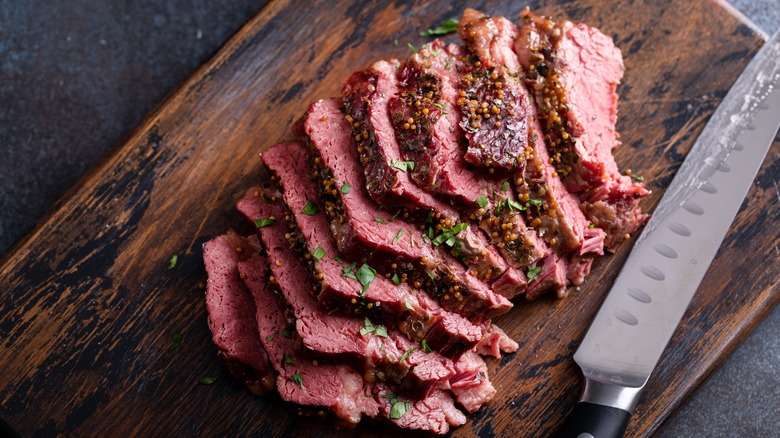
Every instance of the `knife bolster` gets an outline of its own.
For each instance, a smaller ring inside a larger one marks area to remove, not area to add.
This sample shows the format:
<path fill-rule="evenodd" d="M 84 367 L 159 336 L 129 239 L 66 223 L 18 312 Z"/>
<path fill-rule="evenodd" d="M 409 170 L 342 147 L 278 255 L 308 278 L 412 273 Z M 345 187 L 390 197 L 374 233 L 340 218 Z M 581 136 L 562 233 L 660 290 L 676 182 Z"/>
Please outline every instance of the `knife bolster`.
<path fill-rule="evenodd" d="M 621 409 L 629 413 L 632 413 L 637 404 L 642 387 L 627 387 L 609 383 L 605 383 L 586 376 L 584 390 L 578 402 L 583 402 Z"/>

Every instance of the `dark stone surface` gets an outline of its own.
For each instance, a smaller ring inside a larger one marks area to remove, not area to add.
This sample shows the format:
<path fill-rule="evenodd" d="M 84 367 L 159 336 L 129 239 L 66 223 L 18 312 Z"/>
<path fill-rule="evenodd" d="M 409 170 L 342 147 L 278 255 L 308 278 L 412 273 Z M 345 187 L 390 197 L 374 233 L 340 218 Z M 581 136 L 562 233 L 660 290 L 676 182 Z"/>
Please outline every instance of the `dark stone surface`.
<path fill-rule="evenodd" d="M 164 2 L 149 0 L 91 2 L 86 0 L 59 2 L 0 0 L 0 254 L 35 226 L 53 204 L 91 167 L 114 148 L 164 96 L 173 90 L 221 47 L 223 43 L 260 9 L 265 1 L 239 0 L 172 0 Z M 772 436 L 780 432 L 780 342 L 780 307 L 768 317 L 660 430 L 660 437 L 737 436 Z M 780 28 L 780 0 L 733 0 L 735 4 L 769 34 Z"/>
<path fill-rule="evenodd" d="M 206 61 L 248 20 L 266 3 L 256 0 L 178 0 L 164 1 L 146 0 L 97 2 L 86 0 L 55 2 L 36 0 L 1 0 L 0 5 L 0 253 L 35 226 L 50 208 L 83 174 L 122 140 L 155 105 Z"/>

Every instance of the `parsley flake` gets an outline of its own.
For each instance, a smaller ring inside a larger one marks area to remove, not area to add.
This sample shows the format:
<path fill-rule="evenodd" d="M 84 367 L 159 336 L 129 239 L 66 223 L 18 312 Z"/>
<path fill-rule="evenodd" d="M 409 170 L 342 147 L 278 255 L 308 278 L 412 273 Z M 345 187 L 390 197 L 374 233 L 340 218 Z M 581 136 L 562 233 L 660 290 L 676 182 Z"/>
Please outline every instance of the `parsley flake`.
<path fill-rule="evenodd" d="M 476 201 L 478 205 L 480 208 L 484 208 L 487 206 L 488 202 L 486 197 L 484 196 L 479 196 Z"/>
<path fill-rule="evenodd" d="M 284 357 L 284 364 L 287 365 L 296 365 L 295 361 L 294 360 L 290 354 L 285 354 Z"/>
<path fill-rule="evenodd" d="M 592 224 L 589 224 L 588 228 L 590 229 L 594 229 L 595 228 L 595 224 L 594 223 L 590 223 Z"/>
<path fill-rule="evenodd" d="M 175 268 L 176 265 L 178 260 L 178 256 L 179 255 L 175 254 L 170 258 L 168 265 L 167 270 L 171 270 Z"/>
<path fill-rule="evenodd" d="M 420 32 L 419 35 L 427 37 L 431 36 L 444 35 L 455 32 L 457 28 L 459 21 L 451 18 L 444 21 L 439 25 L 437 27 Z"/>
<path fill-rule="evenodd" d="M 540 273 L 542 268 L 540 267 L 536 267 L 532 268 L 528 267 L 529 268 L 527 274 L 528 279 L 527 283 L 530 283 Z"/>
<path fill-rule="evenodd" d="M 311 216 L 316 214 L 319 212 L 319 208 L 316 203 L 309 201 L 308 200 L 306 204 L 301 211 L 303 213 Z"/>
<path fill-rule="evenodd" d="M 629 175 L 632 180 L 640 182 L 644 182 L 644 177 L 639 175 L 631 174 Z"/>
<path fill-rule="evenodd" d="M 389 223 L 380 217 L 375 217 L 374 220 L 379 223 L 384 224 L 386 224 Z"/>
<path fill-rule="evenodd" d="M 179 332 L 177 332 L 172 335 L 172 348 L 176 349 L 179 348 L 182 342 L 183 338 L 182 334 Z"/>
<path fill-rule="evenodd" d="M 433 105 L 438 108 L 440 109 L 440 113 L 441 115 L 445 115 L 448 114 L 446 110 L 446 106 L 444 104 L 438 103 L 434 103 Z M 435 184 L 430 184 L 433 186 L 435 186 Z"/>
<path fill-rule="evenodd" d="M 387 331 L 385 327 L 381 325 L 374 326 L 368 318 L 364 318 L 364 327 L 360 329 L 360 335 L 363 336 L 374 333 L 377 336 L 384 337 L 388 337 Z"/>
<path fill-rule="evenodd" d="M 356 263 L 353 262 L 353 263 L 346 267 L 342 269 L 342 276 L 348 278 L 354 279 L 357 280 L 357 278 L 355 275 Z"/>
<path fill-rule="evenodd" d="M 271 341 L 278 335 L 278 331 L 277 331 L 275 332 L 274 332 L 270 335 L 266 337 L 266 341 L 270 342 Z"/>
<path fill-rule="evenodd" d="M 395 168 L 404 172 L 413 171 L 415 163 L 412 161 L 404 161 L 393 159 L 391 165 Z"/>
<path fill-rule="evenodd" d="M 326 252 L 320 247 L 318 247 L 314 252 L 312 255 L 316 260 L 319 260 L 323 258 L 326 254 Z"/>
<path fill-rule="evenodd" d="M 410 43 L 408 43 L 407 46 L 413 53 L 418 53 L 419 51 L 415 46 Z"/>
<path fill-rule="evenodd" d="M 404 362 L 415 350 L 416 352 L 416 347 L 412 347 L 412 348 L 407 349 L 400 359 L 398 363 L 400 364 Z"/>
<path fill-rule="evenodd" d="M 210 385 L 214 383 L 217 379 L 216 377 L 210 376 L 205 376 L 201 378 L 200 378 L 198 382 L 199 384 L 206 385 Z"/>
<path fill-rule="evenodd" d="M 396 401 L 392 404 L 389 416 L 390 419 L 397 419 L 402 418 L 411 407 L 410 402 L 404 402 Z"/>
<path fill-rule="evenodd" d="M 394 284 L 399 285 L 401 284 L 400 278 L 399 278 L 398 274 L 393 274 L 392 278 L 391 279 Z"/>
<path fill-rule="evenodd" d="M 341 186 L 340 190 L 342 194 L 347 194 L 350 192 L 351 186 L 347 183 L 346 182 Z"/>
<path fill-rule="evenodd" d="M 432 241 L 435 246 L 439 246 L 443 243 L 451 247 L 455 244 L 456 240 L 455 236 L 462 231 L 467 228 L 468 225 L 465 223 L 461 223 L 456 225 L 451 228 L 446 228 L 442 227 L 442 233 L 438 236 Z"/>
<path fill-rule="evenodd" d="M 409 301 L 405 301 L 405 306 L 408 310 L 413 311 L 414 311 L 414 309 L 412 305 Z"/>
<path fill-rule="evenodd" d="M 509 181 L 504 181 L 501 187 L 501 190 L 504 191 L 508 191 L 510 186 L 510 185 Z"/>
<path fill-rule="evenodd" d="M 542 201 L 539 199 L 529 199 L 528 202 L 532 205 L 536 206 L 540 206 L 542 205 Z"/>
<path fill-rule="evenodd" d="M 404 234 L 404 233 L 403 229 L 399 229 L 398 233 L 395 236 L 392 242 L 394 245 Z"/>
<path fill-rule="evenodd" d="M 259 219 L 255 219 L 254 222 L 256 228 L 261 228 L 273 225 L 277 222 L 274 218 L 261 218 Z"/>
<path fill-rule="evenodd" d="M 363 287 L 360 292 L 360 297 L 364 296 L 367 289 L 376 276 L 377 271 L 372 268 L 367 264 L 363 264 L 356 272 L 356 278 L 360 283 Z"/>
<path fill-rule="evenodd" d="M 427 353 L 431 353 L 432 351 L 427 342 L 424 338 L 421 342 L 421 346 L 424 352 Z"/>
<path fill-rule="evenodd" d="M 296 384 L 297 384 L 302 388 L 304 388 L 303 383 L 303 378 L 300 374 L 296 373 L 295 372 L 292 376 L 291 380 Z"/>

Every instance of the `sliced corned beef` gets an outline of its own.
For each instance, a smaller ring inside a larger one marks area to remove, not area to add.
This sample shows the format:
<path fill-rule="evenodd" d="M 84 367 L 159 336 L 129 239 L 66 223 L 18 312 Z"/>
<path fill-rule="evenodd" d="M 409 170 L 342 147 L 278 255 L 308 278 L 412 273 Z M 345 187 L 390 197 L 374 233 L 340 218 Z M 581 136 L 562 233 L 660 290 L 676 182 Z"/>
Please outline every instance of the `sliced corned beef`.
<path fill-rule="evenodd" d="M 470 351 L 460 357 L 460 359 L 455 363 L 456 376 L 452 378 L 450 382 L 452 390 L 460 404 L 470 413 L 476 412 L 481 406 L 492 400 L 496 393 L 496 389 L 488 379 L 487 367 L 483 359 L 476 352 Z"/>
<path fill-rule="evenodd" d="M 396 412 L 405 412 L 402 417 L 390 420 L 399 427 L 405 429 L 430 431 L 439 434 L 446 434 L 451 426 L 459 426 L 466 423 L 466 417 L 455 405 L 453 399 L 446 391 L 440 390 L 436 391 L 426 398 L 419 400 L 407 400 L 397 395 L 391 386 L 376 383 L 377 395 L 376 399 L 379 404 L 382 415 L 388 418 L 392 418 L 393 406 L 397 403 L 405 404 L 401 409 L 397 408 Z"/>
<path fill-rule="evenodd" d="M 620 144 L 615 126 L 617 115 L 617 99 L 616 88 L 622 77 L 624 68 L 620 51 L 609 37 L 587 25 L 565 21 L 558 23 L 527 10 L 523 13 L 521 31 L 515 43 L 515 49 L 527 72 L 526 80 L 538 104 L 542 109 L 540 113 L 554 165 L 569 190 L 577 193 L 583 201 L 583 209 L 594 224 L 607 232 L 606 247 L 613 249 L 624 240 L 625 233 L 633 233 L 648 217 L 640 212 L 638 200 L 649 193 L 640 182 L 620 173 L 611 151 Z"/>
<path fill-rule="evenodd" d="M 492 356 L 500 359 L 502 352 L 515 352 L 519 347 L 518 343 L 512 340 L 501 328 L 494 324 L 492 324 L 488 332 L 484 336 L 483 341 L 473 350 L 481 355 Z"/>
<path fill-rule="evenodd" d="M 434 132 L 430 123 L 435 115 L 425 106 L 439 111 L 431 89 L 441 87 L 441 81 L 430 75 L 416 76 L 416 70 L 409 66 L 404 68 L 404 80 L 409 82 L 407 89 L 399 82 L 397 62 L 379 61 L 364 71 L 353 74 L 343 87 L 344 100 L 348 114 L 340 130 L 345 130 L 344 139 L 349 131 L 357 142 L 355 147 L 365 172 L 369 195 L 387 209 L 399 211 L 403 218 L 412 218 L 419 222 L 426 220 L 438 235 L 438 227 L 451 228 L 459 225 L 460 215 L 457 210 L 435 199 L 428 193 L 415 185 L 409 177 L 419 170 L 418 179 L 427 180 L 434 171 L 437 176 L 451 174 L 450 166 L 440 169 L 454 154 L 458 155 L 457 148 L 432 161 L 440 147 L 453 148 L 456 140 L 444 138 L 443 129 L 450 137 L 453 126 L 438 126 Z M 490 282 L 502 275 L 509 266 L 477 226 L 469 225 L 451 239 L 445 239 L 452 248 L 452 253 L 462 260 L 483 281 Z M 477 203 L 476 187 L 467 187 L 459 198 L 461 202 Z M 423 92 L 430 95 L 425 104 L 415 105 Z M 408 105 L 419 110 L 419 114 L 410 112 Z M 420 83 L 423 78 L 431 78 L 431 83 Z M 470 179 L 461 175 L 460 184 Z M 514 295 L 523 292 L 522 288 L 512 291 Z M 435 212 L 435 217 L 430 217 L 429 212 Z M 329 127 L 333 122 L 325 120 Z M 380 183 L 383 179 L 392 183 Z M 508 280 L 501 285 L 509 285 Z M 447 184 L 454 181 L 442 181 Z"/>
<path fill-rule="evenodd" d="M 512 173 L 522 170 L 527 140 L 529 111 L 532 105 L 525 89 L 517 75 L 517 61 L 511 47 L 517 32 L 516 26 L 502 17 L 491 18 L 471 9 L 467 9 L 458 25 L 458 33 L 472 56 L 467 57 L 462 74 L 458 102 L 461 112 L 461 124 L 469 144 L 465 159 L 471 163 L 487 168 L 489 172 Z"/>
<path fill-rule="evenodd" d="M 316 157 L 315 162 L 324 184 L 322 193 L 326 211 L 332 215 L 332 228 L 340 249 L 345 253 L 356 258 L 370 258 L 377 267 L 391 275 L 395 275 L 417 288 L 424 288 L 435 296 L 445 308 L 468 316 L 484 318 L 503 313 L 511 307 L 511 303 L 505 298 L 495 293 L 475 277 L 468 274 L 458 260 L 431 244 L 431 240 L 411 224 L 393 219 L 391 213 L 380 210 L 369 198 L 364 190 L 365 182 L 363 175 L 354 170 L 358 160 L 348 125 L 341 114 L 338 102 L 331 100 L 321 100 L 311 105 L 304 121 L 304 129 Z M 461 229 L 452 228 L 436 236 L 440 244 L 449 242 L 447 233 L 453 236 Z M 346 194 L 339 188 L 350 186 Z"/>
<path fill-rule="evenodd" d="M 362 285 L 353 278 L 359 269 L 356 264 L 351 268 L 347 257 L 339 253 L 334 237 L 330 232 L 328 219 L 321 210 L 316 214 L 307 214 L 302 211 L 308 202 L 326 209 L 319 200 L 317 182 L 306 170 L 306 162 L 289 158 L 306 154 L 306 148 L 299 144 L 288 144 L 284 146 L 277 146 L 262 154 L 267 167 L 272 168 L 284 192 L 283 196 L 290 208 L 297 227 L 302 233 L 310 254 L 315 253 L 317 248 L 322 248 L 324 256 L 312 259 L 317 272 L 322 275 L 320 299 L 324 293 L 341 302 L 348 302 L 351 311 L 364 311 L 368 315 L 397 327 L 413 339 L 425 339 L 432 348 L 448 356 L 457 355 L 477 343 L 485 330 L 485 326 L 476 326 L 460 315 L 446 311 L 424 293 L 414 293 L 402 278 L 404 274 L 397 277 L 377 275 L 364 292 L 365 296 L 360 297 Z M 371 304 L 362 307 L 363 302 Z M 325 298 L 326 303 L 333 300 Z"/>
<path fill-rule="evenodd" d="M 250 391 L 259 395 L 266 394 L 273 390 L 275 377 L 273 369 L 259 339 L 253 303 L 240 278 L 235 264 L 251 256 L 252 248 L 245 240 L 230 230 L 226 235 L 219 236 L 204 244 L 203 249 L 205 267 L 208 277 L 206 291 L 206 303 L 208 314 L 208 323 L 214 343 L 218 349 L 219 356 L 231 374 L 245 382 Z"/>
<path fill-rule="evenodd" d="M 379 413 L 379 405 L 373 397 L 367 396 L 372 394 L 371 385 L 363 380 L 363 376 L 349 366 L 336 363 L 313 363 L 313 359 L 296 347 L 294 324 L 294 318 L 288 317 L 279 297 L 270 285 L 263 287 L 253 288 L 252 295 L 256 307 L 258 328 L 260 339 L 268 352 L 272 363 L 278 372 L 277 385 L 280 394 L 284 400 L 308 406 L 315 406 L 328 408 L 342 421 L 348 424 L 357 424 L 363 416 L 374 417 Z"/>
<path fill-rule="evenodd" d="M 320 308 L 311 293 L 315 286 L 307 267 L 288 246 L 285 238 L 286 226 L 282 222 L 257 229 L 268 253 L 269 260 L 250 260 L 239 265 L 239 269 L 251 289 L 264 282 L 259 273 L 267 271 L 269 262 L 274 281 L 297 317 L 297 330 L 307 348 L 317 352 L 332 355 L 348 355 L 359 361 L 367 381 L 386 380 L 401 384 L 406 394 L 412 394 L 417 397 L 424 397 L 432 390 L 441 386 L 448 387 L 448 382 L 455 372 L 452 362 L 435 352 L 424 353 L 418 342 L 411 341 L 395 329 L 376 325 L 367 318 L 354 318 L 330 314 Z M 283 215 L 282 206 L 271 204 L 261 204 L 265 215 Z"/>

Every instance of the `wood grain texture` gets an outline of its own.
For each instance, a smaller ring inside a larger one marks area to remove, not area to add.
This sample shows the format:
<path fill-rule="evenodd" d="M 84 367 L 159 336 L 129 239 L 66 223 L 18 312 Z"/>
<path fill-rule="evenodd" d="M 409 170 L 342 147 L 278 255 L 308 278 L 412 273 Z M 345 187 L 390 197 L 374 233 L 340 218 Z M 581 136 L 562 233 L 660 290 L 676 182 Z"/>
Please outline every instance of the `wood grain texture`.
<path fill-rule="evenodd" d="M 259 179 L 257 153 L 289 135 L 289 127 L 313 99 L 337 95 L 341 82 L 351 71 L 382 57 L 407 56 L 406 43 L 423 44 L 417 32 L 472 6 L 494 15 L 517 16 L 525 3 L 493 1 L 358 4 L 346 1 L 321 2 L 305 8 L 296 2 L 279 0 L 270 3 L 210 61 L 150 115 L 126 142 L 85 177 L 36 230 L 3 258 L 0 282 L 0 416 L 23 435 L 190 435 L 321 436 L 333 433 L 333 421 L 304 416 L 276 396 L 254 398 L 219 363 L 207 329 L 201 244 L 229 227 L 247 231 L 233 207 L 234 198 Z M 647 177 L 653 193 L 644 206 L 652 210 L 712 112 L 762 41 L 714 2 L 573 0 L 530 2 L 540 12 L 587 22 L 614 37 L 624 56 L 627 71 L 621 91 L 619 131 L 625 144 L 615 152 L 619 164 Z M 780 149 L 776 141 L 715 260 L 650 382 L 629 428 L 629 436 L 648 436 L 777 300 L 778 191 Z M 566 300 L 543 299 L 533 303 L 521 302 L 498 322 L 522 345 L 518 353 L 488 364 L 500 395 L 453 434 L 457 436 L 544 436 L 551 431 L 571 407 L 581 387 L 580 376 L 571 356 L 627 254 L 628 247 L 597 262 L 587 284 Z M 390 433 L 372 425 L 360 425 L 354 434 L 383 436 Z M 204 374 L 219 377 L 210 387 L 196 384 Z M 176 269 L 166 271 L 171 254 L 180 254 Z M 183 333 L 181 348 L 172 349 L 171 336 Z"/>

